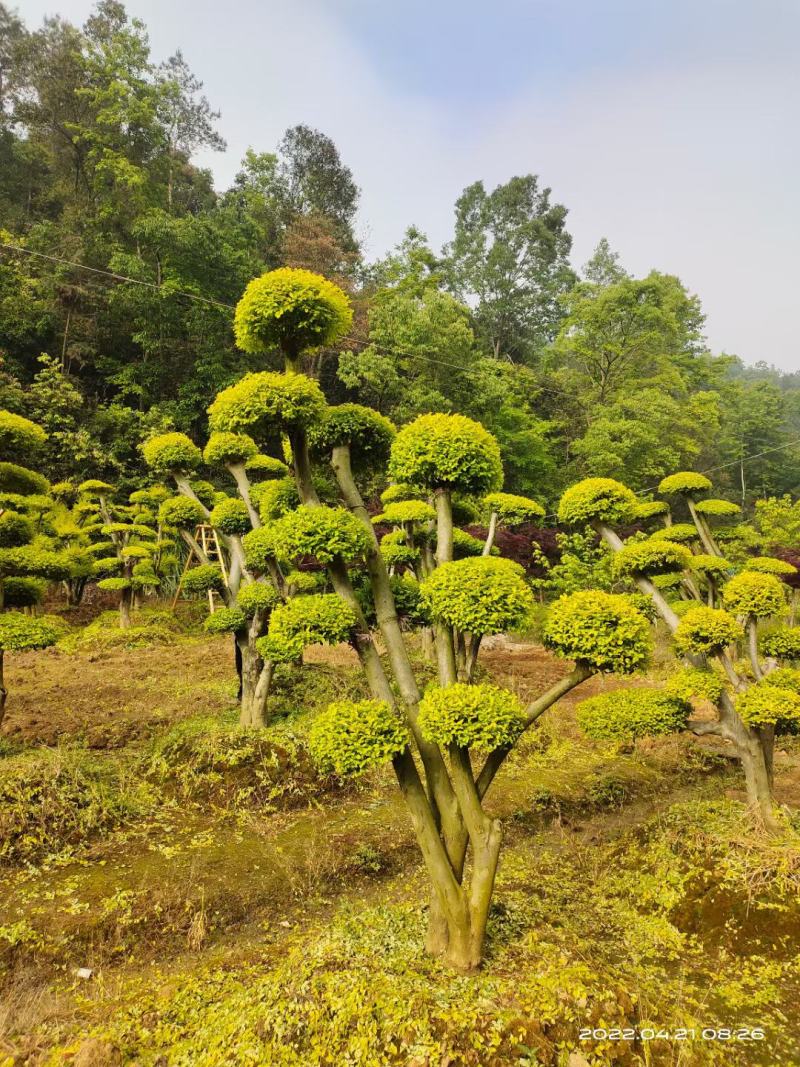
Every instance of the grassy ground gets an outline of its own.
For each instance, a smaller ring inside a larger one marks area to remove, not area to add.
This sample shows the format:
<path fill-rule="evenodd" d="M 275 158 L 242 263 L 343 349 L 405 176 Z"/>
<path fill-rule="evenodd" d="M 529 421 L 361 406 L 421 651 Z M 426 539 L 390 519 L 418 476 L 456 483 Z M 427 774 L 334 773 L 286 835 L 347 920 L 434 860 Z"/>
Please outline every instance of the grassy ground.
<path fill-rule="evenodd" d="M 317 778 L 305 754 L 304 731 L 308 715 L 334 695 L 358 692 L 362 682 L 348 650 L 311 650 L 301 680 L 281 676 L 275 701 L 280 721 L 261 736 L 236 729 L 231 647 L 225 639 L 205 640 L 182 631 L 158 648 L 87 647 L 13 658 L 7 675 L 11 694 L 0 750 L 0 1064 L 201 1064 L 405 1064 L 450 1067 L 457 1064 L 800 1064 L 796 1009 L 800 996 L 800 856 L 790 846 L 762 839 L 749 825 L 732 763 L 684 737 L 640 744 L 629 751 L 586 743 L 575 730 L 572 698 L 553 709 L 501 774 L 490 804 L 508 827 L 484 971 L 473 979 L 448 974 L 420 952 L 427 894 L 405 815 L 389 774 L 376 772 L 352 786 Z M 494 649 L 483 656 L 486 671 L 524 694 L 539 690 L 565 669 L 539 648 Z M 800 785 L 799 756 L 789 747 L 778 758 L 778 794 L 794 803 Z M 762 1026 L 764 1041 L 729 1041 L 721 1030 Z M 603 1032 L 651 1027 L 653 1040 L 616 1040 Z M 678 1026 L 696 1030 L 695 1040 L 674 1038 Z"/>

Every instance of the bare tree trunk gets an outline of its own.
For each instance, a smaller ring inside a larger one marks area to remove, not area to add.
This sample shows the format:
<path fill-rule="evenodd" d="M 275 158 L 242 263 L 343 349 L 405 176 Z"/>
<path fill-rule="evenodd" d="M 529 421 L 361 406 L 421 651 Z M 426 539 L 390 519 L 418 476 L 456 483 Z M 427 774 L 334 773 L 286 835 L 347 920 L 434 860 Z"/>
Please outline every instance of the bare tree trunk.
<path fill-rule="evenodd" d="M 119 606 L 120 620 L 120 627 L 124 629 L 130 628 L 131 624 L 131 614 L 132 592 L 130 588 L 122 589 Z"/>
<path fill-rule="evenodd" d="M 0 726 L 4 719 L 7 696 L 7 691 L 4 678 L 4 650 L 0 648 Z"/>

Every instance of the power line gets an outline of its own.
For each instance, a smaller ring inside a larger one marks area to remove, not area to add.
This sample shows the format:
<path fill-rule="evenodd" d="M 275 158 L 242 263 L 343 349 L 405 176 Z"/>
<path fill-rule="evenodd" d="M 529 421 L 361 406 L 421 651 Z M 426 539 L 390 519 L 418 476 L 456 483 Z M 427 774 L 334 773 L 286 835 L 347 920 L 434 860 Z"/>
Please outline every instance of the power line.
<path fill-rule="evenodd" d="M 19 246 L 12 245 L 7 243 L 0 243 L 0 248 L 11 251 L 66 265 L 111 278 L 116 281 L 143 286 L 163 293 L 163 287 L 156 283 L 134 278 L 59 257 L 46 254 Z M 221 301 L 184 290 L 170 289 L 170 295 L 179 295 L 195 301 L 235 311 L 235 306 Z"/>
<path fill-rule="evenodd" d="M 91 266 L 61 257 L 46 254 L 26 248 L 6 243 L 0 243 L 0 249 L 16 252 L 90 272 L 94 274 L 104 276 L 118 282 L 143 286 L 163 294 L 163 287 L 156 283 Z M 235 311 L 235 305 L 187 291 L 171 288 L 168 295 L 179 295 L 198 302 Z M 457 371 L 468 378 L 475 377 L 475 372 L 471 372 L 463 367 L 428 355 L 417 353 L 412 358 L 419 359 Z M 340 340 L 363 346 L 370 346 L 383 355 L 396 357 L 397 353 L 373 342 L 348 335 Z M 536 390 L 561 398 L 566 396 L 566 392 L 536 384 Z"/>

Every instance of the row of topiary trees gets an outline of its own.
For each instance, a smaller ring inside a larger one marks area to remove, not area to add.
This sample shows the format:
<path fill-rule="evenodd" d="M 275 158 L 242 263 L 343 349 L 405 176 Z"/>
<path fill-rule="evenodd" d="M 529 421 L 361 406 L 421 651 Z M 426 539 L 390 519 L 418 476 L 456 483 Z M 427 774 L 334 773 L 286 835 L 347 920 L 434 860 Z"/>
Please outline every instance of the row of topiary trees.
<path fill-rule="evenodd" d="M 594 530 L 612 552 L 618 591 L 589 589 L 562 597 L 551 607 L 544 630 L 544 643 L 575 665 L 564 678 L 524 706 L 513 692 L 482 681 L 476 670 L 483 636 L 525 628 L 534 600 L 521 566 L 495 555 L 496 529 L 543 517 L 539 503 L 502 492 L 502 461 L 497 441 L 478 423 L 457 414 L 426 414 L 398 431 L 381 414 L 355 404 L 329 407 L 317 382 L 301 372 L 303 355 L 346 334 L 351 318 L 347 298 L 335 285 L 309 272 L 282 268 L 251 282 L 237 308 L 235 324 L 239 347 L 254 354 L 281 351 L 285 370 L 252 372 L 219 394 L 209 408 L 210 437 L 202 450 L 183 433 L 167 433 L 145 442 L 143 453 L 153 473 L 178 492 L 156 485 L 115 506 L 110 486 L 85 482 L 71 502 L 72 521 L 81 532 L 70 550 L 88 553 L 105 587 L 120 591 L 121 624 L 126 625 L 135 596 L 158 582 L 164 559 L 175 561 L 175 535 L 201 562 L 184 579 L 191 591 L 217 590 L 224 604 L 206 621 L 209 631 L 233 633 L 242 661 L 241 723 L 261 727 L 268 719 L 268 698 L 276 664 L 296 662 L 310 643 L 348 641 L 359 657 L 370 692 L 368 701 L 335 701 L 312 722 L 311 751 L 322 770 L 348 776 L 389 761 L 405 799 L 430 882 L 428 949 L 463 971 L 479 966 L 502 840 L 502 826 L 484 807 L 493 780 L 518 741 L 557 700 L 598 672 L 632 673 L 647 664 L 653 640 L 647 613 L 654 610 L 674 637 L 676 654 L 685 663 L 665 693 L 639 689 L 592 699 L 581 706 L 580 721 L 593 736 L 635 736 L 684 727 L 728 739 L 742 763 L 751 805 L 770 829 L 779 826 L 771 786 L 773 735 L 781 720 L 800 719 L 799 673 L 776 662 L 800 654 L 795 629 L 758 635 L 759 620 L 779 615 L 786 605 L 776 560 L 735 567 L 722 556 L 711 524 L 734 506 L 704 498 L 711 484 L 696 474 L 677 475 L 662 484 L 663 493 L 684 501 L 691 522 L 676 522 L 663 501 L 642 502 L 620 482 L 593 478 L 566 491 L 558 509 L 563 525 Z M 201 522 L 215 527 L 228 560 L 227 579 L 193 536 Z M 423 687 L 408 634 L 418 628 L 436 666 L 437 683 Z M 460 528 L 478 509 L 489 516 L 487 539 L 481 543 Z M 197 478 L 203 463 L 228 479 L 229 494 Z M 370 517 L 364 493 L 385 484 L 382 514 Z M 64 549 L 51 563 L 47 577 L 63 578 Z M 641 528 L 656 520 L 664 524 L 650 534 Z M 692 705 L 702 699 L 710 702 L 693 717 Z M 739 641 L 747 651 L 744 666 L 735 648 Z"/>

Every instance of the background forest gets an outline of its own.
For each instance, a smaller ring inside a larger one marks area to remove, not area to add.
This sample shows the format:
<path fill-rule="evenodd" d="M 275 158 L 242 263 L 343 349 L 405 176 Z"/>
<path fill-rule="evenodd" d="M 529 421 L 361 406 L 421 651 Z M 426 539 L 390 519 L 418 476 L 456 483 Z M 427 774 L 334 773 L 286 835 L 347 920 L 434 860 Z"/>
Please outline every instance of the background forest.
<path fill-rule="evenodd" d="M 250 278 L 279 265 L 306 267 L 336 280 L 351 296 L 357 309 L 351 336 L 315 357 L 311 369 L 332 404 L 357 399 L 400 423 L 427 411 L 459 411 L 479 420 L 498 438 L 507 461 L 507 487 L 552 504 L 565 485 L 588 474 L 622 478 L 636 490 L 650 487 L 672 470 L 721 468 L 714 479 L 722 493 L 739 501 L 800 490 L 800 373 L 782 373 L 769 366 L 770 352 L 755 367 L 706 347 L 702 303 L 674 276 L 654 270 L 645 278 L 631 277 L 605 240 L 580 271 L 572 265 L 568 210 L 546 186 L 546 176 L 518 175 L 492 190 L 478 180 L 467 186 L 455 204 L 452 239 L 439 251 L 412 225 L 394 252 L 373 263 L 362 254 L 357 180 L 328 136 L 303 124 L 287 130 L 278 147 L 253 145 L 229 190 L 215 191 L 210 172 L 193 162 L 199 150 L 224 149 L 221 120 L 179 51 L 160 65 L 150 55 L 146 28 L 114 0 L 103 0 L 81 28 L 54 17 L 35 29 L 0 3 L 0 406 L 38 421 L 49 432 L 47 467 L 56 478 L 99 476 L 131 489 L 142 479 L 140 442 L 153 432 L 174 429 L 205 436 L 207 398 L 248 370 L 270 364 L 237 351 L 232 332 L 233 306 Z"/>

